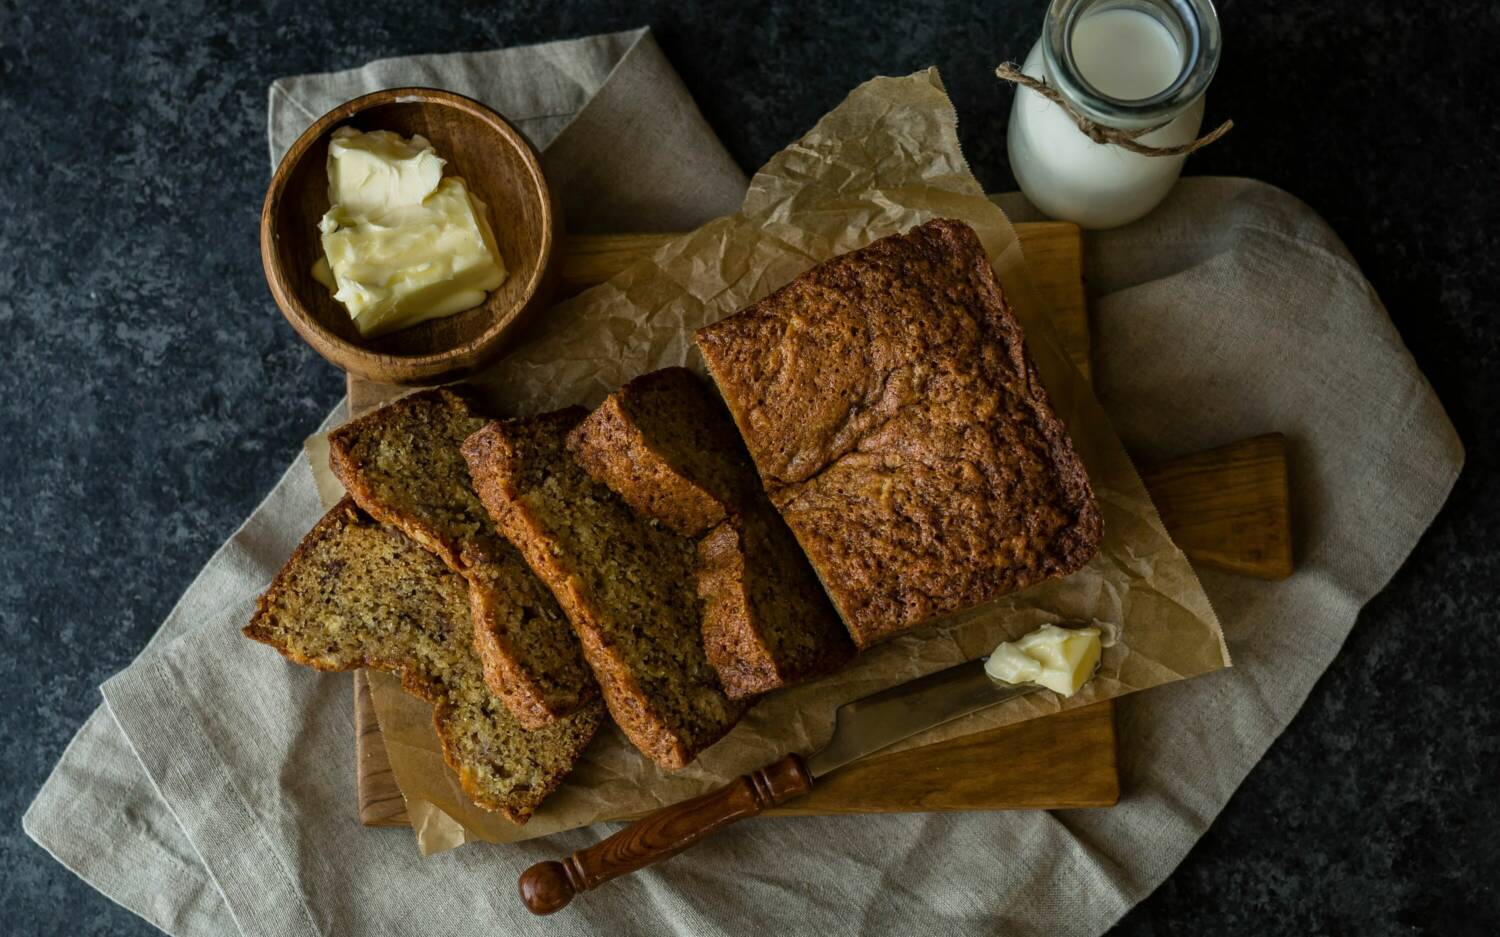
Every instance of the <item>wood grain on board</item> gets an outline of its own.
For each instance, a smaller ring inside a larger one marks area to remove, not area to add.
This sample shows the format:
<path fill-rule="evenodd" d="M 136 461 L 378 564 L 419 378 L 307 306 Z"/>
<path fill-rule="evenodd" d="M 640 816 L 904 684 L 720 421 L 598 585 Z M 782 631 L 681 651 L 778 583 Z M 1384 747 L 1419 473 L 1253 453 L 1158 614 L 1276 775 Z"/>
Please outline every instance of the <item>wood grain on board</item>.
<path fill-rule="evenodd" d="M 1286 442 L 1282 435 L 1274 432 L 1146 468 L 1142 474 L 1162 519 L 1179 547 L 1197 564 L 1262 579 L 1277 580 L 1288 577 L 1293 569 L 1290 529 Z"/>

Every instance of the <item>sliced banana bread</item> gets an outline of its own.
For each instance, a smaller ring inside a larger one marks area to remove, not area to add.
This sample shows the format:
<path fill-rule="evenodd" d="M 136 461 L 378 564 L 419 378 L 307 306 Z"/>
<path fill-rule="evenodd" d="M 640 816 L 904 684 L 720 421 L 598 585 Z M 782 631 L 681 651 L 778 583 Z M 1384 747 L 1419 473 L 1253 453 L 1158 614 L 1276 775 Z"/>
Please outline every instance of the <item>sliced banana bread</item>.
<path fill-rule="evenodd" d="M 245 635 L 272 646 L 294 662 L 329 671 L 368 667 L 398 673 L 406 690 L 434 704 L 434 722 L 446 759 L 466 792 L 482 807 L 499 811 L 515 823 L 523 823 L 569 772 L 603 720 L 602 706 L 596 701 L 538 730 L 527 730 L 486 685 L 475 649 L 464 580 L 398 531 L 380 525 L 345 498 L 310 531 L 260 600 Z"/>
<path fill-rule="evenodd" d="M 677 367 L 650 372 L 623 385 L 588 416 L 569 436 L 569 449 L 592 476 L 607 485 L 640 514 L 658 520 L 685 536 L 698 536 L 725 519 L 734 506 L 759 489 L 759 480 L 731 419 L 701 380 L 688 369 Z"/>
<path fill-rule="evenodd" d="M 582 658 L 577 640 L 548 589 L 535 576 L 518 553 L 497 531 L 473 489 L 459 448 L 463 439 L 486 423 L 457 392 L 442 388 L 413 394 L 336 429 L 329 435 L 331 468 L 362 509 L 427 547 L 468 580 L 476 642 L 490 687 L 529 729 L 539 727 L 571 712 L 598 695 L 597 685 Z"/>
<path fill-rule="evenodd" d="M 732 728 L 745 706 L 726 697 L 704 651 L 699 625 L 700 610 L 694 587 L 694 545 L 691 540 L 640 517 L 607 487 L 594 481 L 566 450 L 565 435 L 586 416 L 580 407 L 539 416 L 490 424 L 471 436 L 462 446 L 477 492 L 505 535 L 519 548 L 539 577 L 550 586 L 577 632 L 613 717 L 634 745 L 663 768 L 680 768 Z"/>
<path fill-rule="evenodd" d="M 685 368 L 668 368 L 643 375 L 622 386 L 570 433 L 567 445 L 587 471 L 622 497 L 637 512 L 693 536 L 710 530 L 698 546 L 697 592 L 704 604 L 702 630 L 706 653 L 730 698 L 745 698 L 836 670 L 853 656 L 853 645 L 796 541 L 770 504 L 730 417 L 709 387 Z"/>
<path fill-rule="evenodd" d="M 939 219 L 820 264 L 745 310 L 699 330 L 695 339 L 754 459 L 764 485 L 798 539 L 860 648 L 1083 566 L 1099 550 L 1103 523 L 1086 472 L 1043 387 L 977 234 L 961 222 Z"/>
<path fill-rule="evenodd" d="M 853 658 L 855 647 L 790 530 L 762 494 L 759 502 L 751 502 L 711 530 L 698 544 L 697 590 L 705 608 L 702 629 L 706 652 L 730 698 L 743 698 L 799 683 L 837 670 Z"/>

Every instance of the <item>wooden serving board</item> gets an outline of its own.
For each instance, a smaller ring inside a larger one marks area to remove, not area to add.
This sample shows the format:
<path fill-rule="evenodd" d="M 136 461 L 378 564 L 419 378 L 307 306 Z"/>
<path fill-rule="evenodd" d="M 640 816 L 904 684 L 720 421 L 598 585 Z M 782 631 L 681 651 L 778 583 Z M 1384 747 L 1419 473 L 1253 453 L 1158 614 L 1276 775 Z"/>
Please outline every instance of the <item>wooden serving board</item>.
<path fill-rule="evenodd" d="M 871 756 L 823 778 L 810 794 L 769 813 L 795 815 L 843 813 L 1062 808 L 1110 806 L 1120 797 L 1113 702 L 1105 702 L 898 753 Z M 1261 578 L 1284 578 L 1291 570 L 1284 442 L 1274 434 L 1193 455 L 1146 470 L 1143 476 L 1174 538 L 1194 562 Z M 1089 375 L 1089 330 L 1082 273 L 1081 239 L 1078 227 L 1060 222 L 1015 225 L 1036 287 L 1053 312 L 1056 333 L 1084 374 Z M 355 673 L 357 773 L 360 821 L 369 826 L 408 825 L 404 801 L 391 772 L 364 673 Z M 560 271 L 563 297 L 602 282 L 673 235 L 570 236 Z M 403 393 L 406 389 L 349 378 L 350 415 L 358 415 Z"/>

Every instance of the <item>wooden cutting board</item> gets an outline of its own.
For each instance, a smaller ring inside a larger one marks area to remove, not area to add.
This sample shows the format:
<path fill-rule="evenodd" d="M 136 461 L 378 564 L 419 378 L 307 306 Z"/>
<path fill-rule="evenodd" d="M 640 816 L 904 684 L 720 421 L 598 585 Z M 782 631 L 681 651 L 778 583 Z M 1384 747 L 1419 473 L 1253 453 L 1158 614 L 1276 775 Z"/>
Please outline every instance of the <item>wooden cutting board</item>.
<path fill-rule="evenodd" d="M 1055 809 L 1113 805 L 1120 796 L 1113 703 L 1109 701 L 898 753 L 869 757 L 823 778 L 810 794 L 770 813 L 803 815 L 836 813 L 1019 809 Z M 1281 436 L 1272 434 L 1186 457 L 1143 471 L 1143 476 L 1175 540 L 1195 563 L 1267 579 L 1285 578 L 1291 571 L 1285 446 Z M 1054 315 L 1053 325 L 1062 343 L 1086 376 L 1089 372 L 1090 347 L 1079 228 L 1062 222 L 1015 225 L 1035 284 Z M 369 826 L 408 825 L 404 802 L 389 765 L 363 671 L 355 674 L 357 775 L 360 821 Z M 673 235 L 570 236 L 561 269 L 563 297 L 602 282 Z M 350 415 L 359 415 L 403 393 L 407 389 L 349 377 Z"/>

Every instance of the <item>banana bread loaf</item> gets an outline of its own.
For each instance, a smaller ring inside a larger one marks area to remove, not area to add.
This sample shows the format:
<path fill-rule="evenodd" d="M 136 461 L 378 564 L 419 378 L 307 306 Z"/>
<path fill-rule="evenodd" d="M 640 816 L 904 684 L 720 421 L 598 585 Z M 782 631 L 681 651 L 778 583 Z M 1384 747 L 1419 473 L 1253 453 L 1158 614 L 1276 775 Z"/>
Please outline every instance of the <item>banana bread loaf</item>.
<path fill-rule="evenodd" d="M 1061 421 L 1055 415 L 977 235 L 960 221 L 937 220 L 820 264 L 761 301 L 696 333 L 697 343 L 754 459 L 763 483 L 807 554 L 860 648 L 1082 566 L 1096 553 L 1102 536 L 1102 522 L 1088 478 Z"/>
<path fill-rule="evenodd" d="M 499 811 L 513 822 L 524 823 L 568 773 L 602 721 L 603 707 L 596 701 L 538 730 L 528 731 L 487 687 L 475 652 L 464 580 L 398 531 L 380 525 L 345 498 L 309 532 L 259 602 L 245 635 L 274 647 L 294 662 L 329 671 L 368 667 L 398 673 L 406 690 L 434 704 L 434 722 L 447 763 L 457 774 L 464 790 L 482 807 Z"/>
<path fill-rule="evenodd" d="M 685 534 L 698 536 L 714 525 L 698 544 L 697 591 L 704 604 L 702 627 L 705 650 L 728 696 L 739 700 L 837 670 L 853 656 L 853 645 L 801 550 L 768 501 L 731 420 L 709 387 L 686 368 L 669 368 L 646 374 L 623 385 L 571 432 L 567 444 L 581 465 L 595 478 L 619 494 L 637 513 L 657 520 Z"/>
<path fill-rule="evenodd" d="M 653 761 L 667 769 L 680 768 L 733 727 L 745 706 L 726 697 L 704 651 L 699 627 L 700 611 L 693 583 L 694 542 L 637 515 L 607 487 L 592 480 L 566 450 L 565 436 L 586 414 L 580 407 L 535 417 L 491 423 L 470 437 L 462 446 L 478 493 L 503 532 L 551 588 L 577 632 L 612 715 L 630 741 Z"/>
<path fill-rule="evenodd" d="M 476 641 L 488 683 L 524 725 L 535 729 L 571 712 L 598 695 L 597 685 L 583 661 L 577 639 L 548 589 L 534 575 L 515 549 L 499 535 L 473 489 L 459 448 L 465 437 L 486 423 L 459 394 L 444 388 L 414 393 L 337 429 L 329 435 L 331 468 L 360 507 L 374 517 L 397 528 L 426 547 L 467 580 Z"/>

